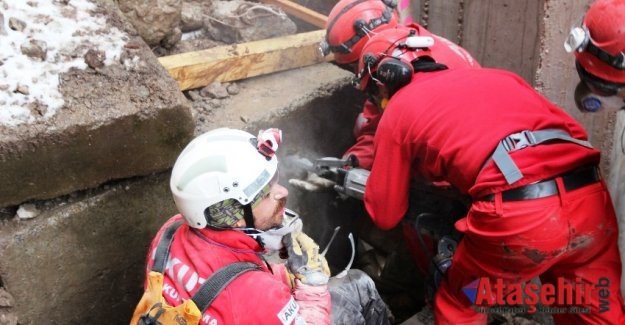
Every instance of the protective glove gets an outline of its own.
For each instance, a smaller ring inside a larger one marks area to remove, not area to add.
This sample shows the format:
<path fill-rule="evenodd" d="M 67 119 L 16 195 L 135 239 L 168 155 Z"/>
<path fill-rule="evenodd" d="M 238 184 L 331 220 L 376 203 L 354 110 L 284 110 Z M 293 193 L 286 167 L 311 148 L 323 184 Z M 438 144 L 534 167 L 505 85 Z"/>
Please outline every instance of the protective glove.
<path fill-rule="evenodd" d="M 336 184 L 335 182 L 329 179 L 321 177 L 317 174 L 312 172 L 308 172 L 306 180 L 298 179 L 289 179 L 289 184 L 301 189 L 312 192 L 333 189 Z"/>
<path fill-rule="evenodd" d="M 292 233 L 283 237 L 283 243 L 286 249 L 288 255 L 287 260 L 287 266 L 290 272 L 298 279 L 305 284 L 314 286 L 327 284 L 330 276 L 330 271 L 326 259 L 319 254 L 319 246 L 308 236 L 302 232 Z"/>

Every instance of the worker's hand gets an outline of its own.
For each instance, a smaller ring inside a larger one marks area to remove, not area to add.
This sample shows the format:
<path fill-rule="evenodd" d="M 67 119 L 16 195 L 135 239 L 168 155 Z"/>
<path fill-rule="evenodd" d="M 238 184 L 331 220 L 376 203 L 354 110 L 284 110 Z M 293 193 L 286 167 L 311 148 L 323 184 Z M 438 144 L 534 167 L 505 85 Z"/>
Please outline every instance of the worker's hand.
<path fill-rule="evenodd" d="M 335 182 L 329 179 L 322 177 L 317 174 L 312 172 L 308 172 L 306 180 L 298 179 L 289 179 L 289 184 L 301 189 L 312 192 L 317 191 L 329 190 L 333 189 L 336 184 Z"/>
<path fill-rule="evenodd" d="M 308 236 L 302 232 L 292 233 L 283 237 L 283 243 L 287 251 L 287 266 L 291 273 L 304 284 L 313 285 L 326 285 L 330 276 L 330 271 L 326 259 L 319 254 L 319 246 Z"/>

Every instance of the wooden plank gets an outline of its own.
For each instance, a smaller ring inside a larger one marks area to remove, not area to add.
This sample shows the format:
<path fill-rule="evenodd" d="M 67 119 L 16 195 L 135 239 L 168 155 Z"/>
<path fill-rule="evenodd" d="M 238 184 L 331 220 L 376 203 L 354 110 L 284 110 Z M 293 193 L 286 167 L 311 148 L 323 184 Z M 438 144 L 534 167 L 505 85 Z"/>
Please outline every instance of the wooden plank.
<path fill-rule="evenodd" d="M 260 0 L 264 3 L 274 5 L 279 7 L 287 13 L 292 15 L 319 28 L 324 28 L 327 20 L 327 16 L 323 15 L 305 7 L 291 1 L 287 0 Z"/>
<path fill-rule="evenodd" d="M 217 47 L 204 50 L 173 55 L 158 58 L 160 62 L 177 82 L 181 90 L 193 89 L 205 86 L 215 81 L 225 82 L 243 79 L 264 74 L 296 68 L 332 60 L 333 56 L 322 57 L 318 48 L 320 42 L 326 34 L 324 29 L 311 32 L 303 33 L 276 38 Z"/>

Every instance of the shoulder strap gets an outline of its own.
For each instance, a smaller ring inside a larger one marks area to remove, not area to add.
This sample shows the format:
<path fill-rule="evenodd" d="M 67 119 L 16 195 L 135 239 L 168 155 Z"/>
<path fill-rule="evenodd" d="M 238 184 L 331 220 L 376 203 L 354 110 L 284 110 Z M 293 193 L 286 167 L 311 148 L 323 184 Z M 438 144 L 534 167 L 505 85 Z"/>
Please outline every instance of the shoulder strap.
<path fill-rule="evenodd" d="M 201 312 L 203 313 L 226 286 L 239 276 L 249 271 L 258 270 L 263 270 L 260 266 L 254 263 L 248 262 L 235 262 L 225 266 L 214 273 L 208 278 L 191 298 Z M 157 245 L 155 255 L 155 260 L 152 267 L 152 270 L 160 273 L 164 273 L 170 246 L 173 240 L 174 235 L 178 228 L 182 225 L 182 221 L 180 220 L 173 223 L 165 229 Z"/>
<path fill-rule="evenodd" d="M 248 262 L 234 262 L 220 269 L 209 277 L 195 294 L 191 298 L 198 308 L 203 313 L 226 286 L 239 276 L 249 271 L 257 270 L 261 270 L 260 266 L 254 263 Z"/>
<path fill-rule="evenodd" d="M 152 268 L 152 270 L 160 273 L 164 273 L 169 253 L 169 249 L 173 239 L 173 237 L 178 228 L 182 225 L 182 221 L 178 220 L 166 228 L 163 233 L 157 245 L 155 255 L 154 262 Z"/>

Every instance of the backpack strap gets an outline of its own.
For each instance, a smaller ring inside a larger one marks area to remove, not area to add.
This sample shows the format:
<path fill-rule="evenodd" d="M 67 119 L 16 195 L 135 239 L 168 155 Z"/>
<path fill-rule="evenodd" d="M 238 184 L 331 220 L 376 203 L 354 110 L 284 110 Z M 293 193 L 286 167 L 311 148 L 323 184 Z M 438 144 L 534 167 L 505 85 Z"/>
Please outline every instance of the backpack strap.
<path fill-rule="evenodd" d="M 217 297 L 223 289 L 235 279 L 244 273 L 255 270 L 262 270 L 260 266 L 254 263 L 248 262 L 233 262 L 220 269 L 214 273 L 205 281 L 197 292 L 191 298 L 201 312 L 203 313 Z"/>
<path fill-rule="evenodd" d="M 203 313 L 223 290 L 229 284 L 240 275 L 249 271 L 258 270 L 263 270 L 260 266 L 251 262 L 234 262 L 219 269 L 208 278 L 191 298 L 201 312 Z M 152 270 L 164 274 L 169 253 L 169 249 L 173 240 L 174 235 L 184 221 L 178 220 L 165 229 L 157 245 Z"/>
<path fill-rule="evenodd" d="M 182 220 L 178 220 L 166 228 L 163 233 L 157 245 L 152 270 L 160 273 L 164 273 L 169 253 L 169 249 L 171 244 L 173 240 L 174 235 L 177 230 L 182 224 Z"/>

